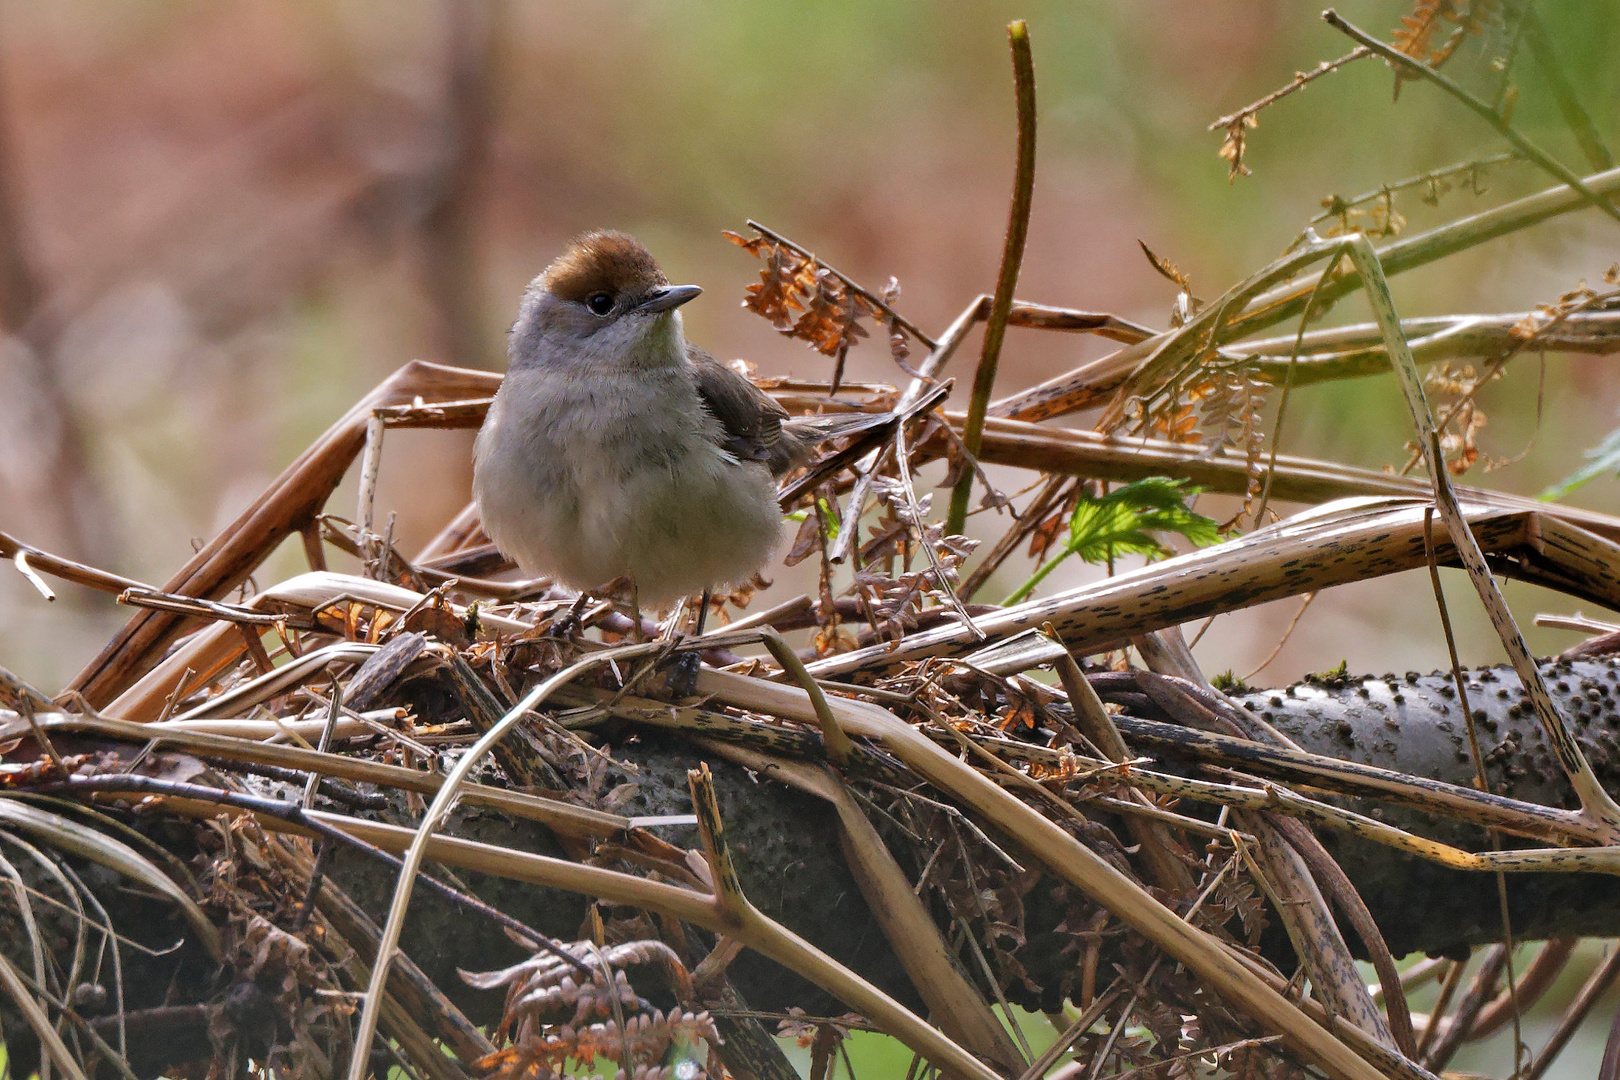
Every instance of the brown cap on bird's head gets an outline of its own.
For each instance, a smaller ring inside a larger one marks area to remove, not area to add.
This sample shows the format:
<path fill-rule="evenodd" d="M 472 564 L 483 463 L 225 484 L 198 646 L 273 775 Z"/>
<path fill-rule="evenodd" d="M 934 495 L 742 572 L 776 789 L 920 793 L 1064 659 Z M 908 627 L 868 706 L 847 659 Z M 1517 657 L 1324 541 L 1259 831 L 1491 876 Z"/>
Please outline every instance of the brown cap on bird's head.
<path fill-rule="evenodd" d="M 631 342 L 645 335 L 661 335 L 673 344 L 665 352 L 684 363 L 684 345 L 680 345 L 679 319 L 673 311 L 703 292 L 695 285 L 672 286 L 649 252 L 634 237 L 614 231 L 592 231 L 579 237 L 529 285 L 507 344 L 511 367 L 562 363 L 586 355 L 579 350 L 586 341 L 595 341 L 594 349 L 615 336 L 624 339 L 612 348 L 645 359 L 645 350 Z"/>
<path fill-rule="evenodd" d="M 668 284 L 668 280 L 650 253 L 634 238 L 624 233 L 603 230 L 587 233 L 575 239 L 569 246 L 541 275 L 537 284 L 558 298 L 578 303 L 595 294 L 637 295 Z"/>

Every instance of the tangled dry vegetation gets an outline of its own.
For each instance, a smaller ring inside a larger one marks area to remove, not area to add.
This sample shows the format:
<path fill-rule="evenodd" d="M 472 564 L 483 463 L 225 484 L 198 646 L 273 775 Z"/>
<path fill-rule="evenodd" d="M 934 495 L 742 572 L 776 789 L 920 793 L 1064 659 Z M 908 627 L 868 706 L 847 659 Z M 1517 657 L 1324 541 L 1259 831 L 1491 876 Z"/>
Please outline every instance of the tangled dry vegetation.
<path fill-rule="evenodd" d="M 373 507 L 388 429 L 479 425 L 498 378 L 425 363 L 408 364 L 359 402 L 161 590 L 0 538 L 0 551 L 50 595 L 44 574 L 115 593 L 138 612 L 75 682 L 55 698 L 0 671 L 0 1018 L 14 1076 L 559 1076 L 571 1066 L 641 1077 L 794 1075 L 772 1033 L 797 1036 L 818 1078 L 841 1055 L 843 1035 L 868 1027 L 916 1053 L 913 1069 L 958 1077 L 1102 1076 L 1423 1078 L 1443 1069 L 1463 1042 L 1512 1028 L 1591 933 L 1620 934 L 1620 912 L 1604 887 L 1620 868 L 1613 627 L 1556 664 L 1537 666 L 1503 602 L 1494 575 L 1530 580 L 1593 604 L 1620 609 L 1620 519 L 1455 484 L 1484 460 L 1477 391 L 1517 356 L 1620 350 L 1620 278 L 1528 311 L 1399 319 L 1384 281 L 1555 215 L 1598 207 L 1616 217 L 1620 169 L 1559 181 L 1544 192 L 1402 236 L 1396 197 L 1437 198 L 1499 158 L 1335 201 L 1310 233 L 1273 263 L 1208 303 L 1169 261 L 1148 253 L 1181 294 L 1167 330 L 1013 299 L 1034 170 L 1034 98 L 1026 36 L 1018 26 L 1020 162 L 1005 260 L 995 292 L 933 338 L 899 313 L 894 283 L 873 292 L 772 230 L 731 237 L 763 262 L 744 304 L 837 361 L 828 382 L 764 385 L 795 413 L 843 408 L 890 416 L 788 482 L 781 503 L 804 514 L 787 561 L 816 560 L 819 589 L 788 601 L 737 593 L 714 604 L 722 625 L 695 639 L 633 624 L 623 598 L 522 581 L 484 538 L 472 506 L 419 552 L 400 552 Z M 1210 615 L 1401 571 L 1459 564 L 1469 572 L 1512 664 L 1500 669 L 1358 679 L 1341 668 L 1285 692 L 1210 684 L 1177 628 Z M 1325 381 L 1394 373 L 1415 424 L 1407 477 L 1278 453 L 1276 440 L 1289 393 Z M 987 399 L 1002 334 L 1008 326 L 1103 336 L 1121 346 L 1107 357 L 996 402 Z M 1095 584 L 994 607 L 974 602 L 997 567 L 1019 550 L 1040 559 L 1147 551 L 1170 556 Z M 1215 542 L 1180 501 L 1187 490 L 1164 479 L 1134 504 L 1107 486 L 1161 477 L 1240 497 L 1218 541 L 1179 556 L 1164 548 L 1166 530 Z M 1002 531 L 983 553 L 960 533 L 965 502 L 942 522 L 913 474 L 930 461 L 948 462 L 944 487 L 978 494 L 979 532 Z M 843 356 L 876 326 L 907 377 L 900 385 L 843 384 Z M 1611 955 L 1518 1075 L 1540 1077 L 1620 968 Z M 948 410 L 947 365 L 976 323 L 989 324 L 966 412 Z M 1407 78 L 1450 57 L 1433 30 L 1407 25 L 1398 52 Z M 1370 299 L 1376 321 L 1312 330 L 1311 319 L 1356 290 Z M 993 1007 L 1046 1011 L 1058 1034 L 1043 1053 Z M 309 572 L 269 583 L 264 562 L 286 539 L 301 537 Z M 696 697 L 669 700 L 670 653 L 699 652 Z M 1219 121 L 1236 174 L 1259 106 Z M 327 502 L 349 469 L 360 468 L 360 502 L 351 522 Z M 1008 497 L 992 488 L 975 463 L 1011 465 L 1028 484 Z M 1413 1016 L 1407 990 L 1437 979 L 1441 1003 Z M 1514 972 L 1515 939 L 1553 939 Z M 1093 431 L 1041 422 L 1101 410 Z M 329 552 L 358 560 L 354 573 L 328 569 Z M 1437 955 L 1397 971 L 1398 953 Z M 1314 508 L 1278 521 L 1280 501 Z"/>

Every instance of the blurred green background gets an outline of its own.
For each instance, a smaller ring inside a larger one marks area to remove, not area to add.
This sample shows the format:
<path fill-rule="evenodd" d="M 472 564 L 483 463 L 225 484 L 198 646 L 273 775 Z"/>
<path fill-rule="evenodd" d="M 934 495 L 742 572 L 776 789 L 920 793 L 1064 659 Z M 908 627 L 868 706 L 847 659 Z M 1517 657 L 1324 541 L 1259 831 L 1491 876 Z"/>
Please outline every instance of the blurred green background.
<path fill-rule="evenodd" d="M 497 368 L 521 289 L 573 233 L 607 225 L 639 234 L 672 276 L 709 290 L 687 313 L 688 334 L 724 358 L 747 357 L 765 374 L 828 375 L 828 363 L 738 307 L 756 265 L 718 234 L 756 217 L 875 287 L 897 275 L 903 312 L 935 332 L 995 280 L 1013 164 L 1012 94 L 1004 25 L 1029 19 L 1040 87 L 1039 176 L 1019 297 L 1165 325 L 1175 293 L 1140 256 L 1138 239 L 1188 271 L 1200 296 L 1212 297 L 1283 250 L 1331 192 L 1344 195 L 1502 149 L 1490 129 L 1427 85 L 1408 84 L 1393 102 L 1388 68 L 1361 62 L 1268 109 L 1251 135 L 1250 176 L 1231 184 L 1208 124 L 1349 47 L 1306 3 L 779 3 L 414 0 L 55 0 L 49 5 L 0 1 L 0 302 L 0 528 L 30 542 L 158 585 L 371 385 L 413 357 Z M 1539 429 L 1537 360 L 1528 356 L 1484 393 L 1486 453 L 1522 461 L 1468 481 L 1531 494 L 1570 471 L 1615 423 L 1620 391 L 1609 357 L 1549 357 Z M 1393 280 L 1402 314 L 1521 311 L 1599 275 L 1620 256 L 1620 225 L 1584 211 Z M 1410 575 L 1346 588 L 1319 599 L 1261 683 L 1347 662 L 1352 672 L 1441 666 L 1445 656 L 1427 583 Z M 0 663 L 54 693 L 127 615 L 103 596 L 62 585 L 52 606 L 12 572 L 0 574 Z M 1285 450 L 1373 466 L 1402 461 L 1409 428 L 1393 383 L 1377 379 L 1301 392 L 1291 406 Z M 380 497 L 407 548 L 431 535 L 468 497 L 470 435 L 408 431 L 389 437 Z M 1572 0 L 1539 8 L 1569 78 L 1610 146 L 1620 144 L 1620 9 L 1610 0 Z M 1297 607 L 1293 601 L 1228 616 L 1198 649 L 1206 670 L 1247 672 L 1269 653 Z M 1102 341 L 1013 330 L 1002 359 L 1002 394 L 1105 353 Z M 1550 184 L 1527 165 L 1493 169 L 1484 196 L 1454 191 L 1433 208 L 1410 196 L 1397 202 L 1413 232 Z M 1515 64 L 1516 125 L 1578 171 L 1586 171 L 1534 65 Z M 1495 662 L 1501 654 L 1464 581 L 1447 580 L 1466 663 Z M 1509 43 L 1489 33 L 1464 43 L 1448 71 L 1486 94 Z M 1386 37 L 1409 4 L 1349 0 L 1344 16 Z M 853 354 L 852 378 L 899 378 L 880 345 Z M 1509 585 L 1521 621 L 1569 601 Z M 1620 492 L 1611 476 L 1582 488 L 1575 501 L 1612 510 Z M 1102 573 L 1073 560 L 1048 580 L 1047 592 Z M 1596 1048 L 1572 1049 L 1565 1075 L 1591 1075 Z M 1532 630 L 1534 647 L 1556 652 L 1571 635 Z M 1001 596 L 1028 572 L 1015 564 L 986 593 Z M 299 558 L 285 551 L 269 572 L 295 573 Z M 352 513 L 352 481 L 332 509 Z M 1366 317 L 1348 301 L 1334 319 Z"/>

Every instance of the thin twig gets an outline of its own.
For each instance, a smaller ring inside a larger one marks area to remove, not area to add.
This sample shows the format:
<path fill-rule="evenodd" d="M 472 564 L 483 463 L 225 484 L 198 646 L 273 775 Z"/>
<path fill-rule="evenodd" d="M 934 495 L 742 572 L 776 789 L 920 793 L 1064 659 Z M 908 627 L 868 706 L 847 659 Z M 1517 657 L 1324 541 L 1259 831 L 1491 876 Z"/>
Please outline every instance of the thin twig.
<path fill-rule="evenodd" d="M 928 538 L 927 530 L 920 519 L 921 514 L 911 474 L 912 467 L 905 432 L 905 424 L 904 420 L 895 427 L 894 448 L 897 472 L 907 504 L 908 512 L 917 531 L 918 541 L 929 561 L 937 587 L 943 595 L 959 622 L 973 634 L 977 640 L 984 640 L 985 635 L 978 630 L 957 591 L 953 587 L 940 563 L 938 552 Z"/>
<path fill-rule="evenodd" d="M 1600 828 L 1610 842 L 1620 838 L 1620 806 L 1597 779 L 1564 714 L 1547 690 L 1545 681 L 1491 572 L 1460 505 L 1441 451 L 1439 434 L 1426 401 L 1412 356 L 1403 336 L 1388 285 L 1371 242 L 1362 234 L 1339 241 L 1359 271 L 1370 307 L 1385 334 L 1391 361 L 1424 453 L 1436 503 L 1456 551 L 1495 628 L 1546 733 L 1554 754 L 1580 801 L 1582 815 Z"/>
<path fill-rule="evenodd" d="M 1429 187 L 1432 198 L 1425 200 L 1433 203 L 1438 197 L 1440 184 L 1453 176 L 1467 175 L 1477 194 L 1484 193 L 1476 189 L 1482 170 L 1499 165 L 1523 160 L 1523 156 L 1516 151 L 1507 151 L 1439 168 L 1397 181 L 1382 185 L 1376 190 L 1348 199 L 1333 196 L 1325 201 L 1327 207 L 1308 222 L 1313 226 L 1332 218 L 1344 218 L 1349 211 L 1371 202 L 1388 199 L 1392 194 L 1416 187 Z M 1599 168 L 1613 167 L 1606 165 Z"/>
<path fill-rule="evenodd" d="M 1286 645 L 1306 611 L 1319 593 L 1314 590 L 1305 594 L 1290 622 L 1270 653 L 1258 666 L 1242 678 L 1245 683 L 1256 676 L 1274 661 Z"/>
<path fill-rule="evenodd" d="M 1609 216 L 1620 222 L 1620 211 L 1602 195 L 1592 189 L 1576 174 L 1552 158 L 1511 127 L 1501 114 L 1469 93 L 1449 78 L 1429 65 L 1402 53 L 1351 24 L 1330 8 L 1323 12 L 1322 19 L 1368 49 L 1403 69 L 1434 83 L 1492 126 L 1498 133 L 1528 159 L 1559 179 Z"/>
<path fill-rule="evenodd" d="M 1467 694 L 1467 682 L 1463 675 L 1447 604 L 1441 584 L 1434 552 L 1432 529 L 1433 509 L 1426 508 L 1424 531 L 1425 549 L 1431 583 L 1448 651 L 1454 687 L 1463 716 L 1476 775 L 1476 784 L 1481 791 L 1489 791 L 1489 779 L 1474 717 Z M 1513 1000 L 1514 1058 L 1515 1063 L 1523 1060 L 1524 1048 L 1517 1004 L 1517 989 L 1512 954 L 1514 948 L 1505 874 L 1499 870 L 1494 874 L 1500 913 L 1509 997 Z M 1492 850 L 1501 850 L 1501 839 L 1495 829 L 1487 829 L 1486 836 Z"/>
<path fill-rule="evenodd" d="M 1331 61 L 1323 61 L 1308 72 L 1296 72 L 1293 80 L 1241 109 L 1211 122 L 1207 127 L 1206 131 L 1229 130 L 1239 124 L 1246 124 L 1251 118 L 1276 101 L 1302 89 L 1312 81 L 1369 54 L 1370 50 L 1362 47 Z"/>
<path fill-rule="evenodd" d="M 1523 1075 L 1522 1080 L 1541 1080 L 1593 1008 L 1620 976 L 1620 950 L 1611 946 L 1609 954 L 1599 963 L 1586 980 L 1529 1068 Z"/>
<path fill-rule="evenodd" d="M 1335 255 L 1318 279 L 1305 306 L 1286 367 L 1272 432 L 1269 459 L 1261 496 L 1253 520 L 1254 528 L 1263 525 L 1273 482 L 1287 407 L 1290 399 L 1296 367 L 1307 327 L 1321 295 L 1323 283 L 1331 281 L 1343 255 Z"/>
<path fill-rule="evenodd" d="M 1521 28 L 1533 59 L 1547 81 L 1560 111 L 1591 168 L 1601 171 L 1614 167 L 1613 159 L 1590 116 L 1576 97 L 1574 89 L 1566 76 L 1538 15 L 1532 5 L 1526 4 L 1521 17 Z"/>

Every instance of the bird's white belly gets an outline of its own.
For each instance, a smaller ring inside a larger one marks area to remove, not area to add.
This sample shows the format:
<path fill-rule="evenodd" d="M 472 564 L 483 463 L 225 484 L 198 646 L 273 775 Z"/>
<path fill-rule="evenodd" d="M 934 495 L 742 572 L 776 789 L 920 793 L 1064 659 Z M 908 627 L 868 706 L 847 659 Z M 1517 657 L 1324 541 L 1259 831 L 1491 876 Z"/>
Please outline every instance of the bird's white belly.
<path fill-rule="evenodd" d="M 644 437 L 625 438 L 623 426 L 599 423 L 589 428 L 571 422 L 580 414 L 555 415 L 525 431 L 524 438 L 494 439 L 488 430 L 480 436 L 474 484 L 486 531 L 499 548 L 531 573 L 552 575 L 573 588 L 588 589 L 627 574 L 634 578 L 642 600 L 655 606 L 718 585 L 744 581 L 768 560 L 780 538 L 781 524 L 772 478 L 763 464 L 734 461 L 710 441 L 691 433 L 642 432 Z M 492 423 L 506 421 L 497 406 Z"/>

